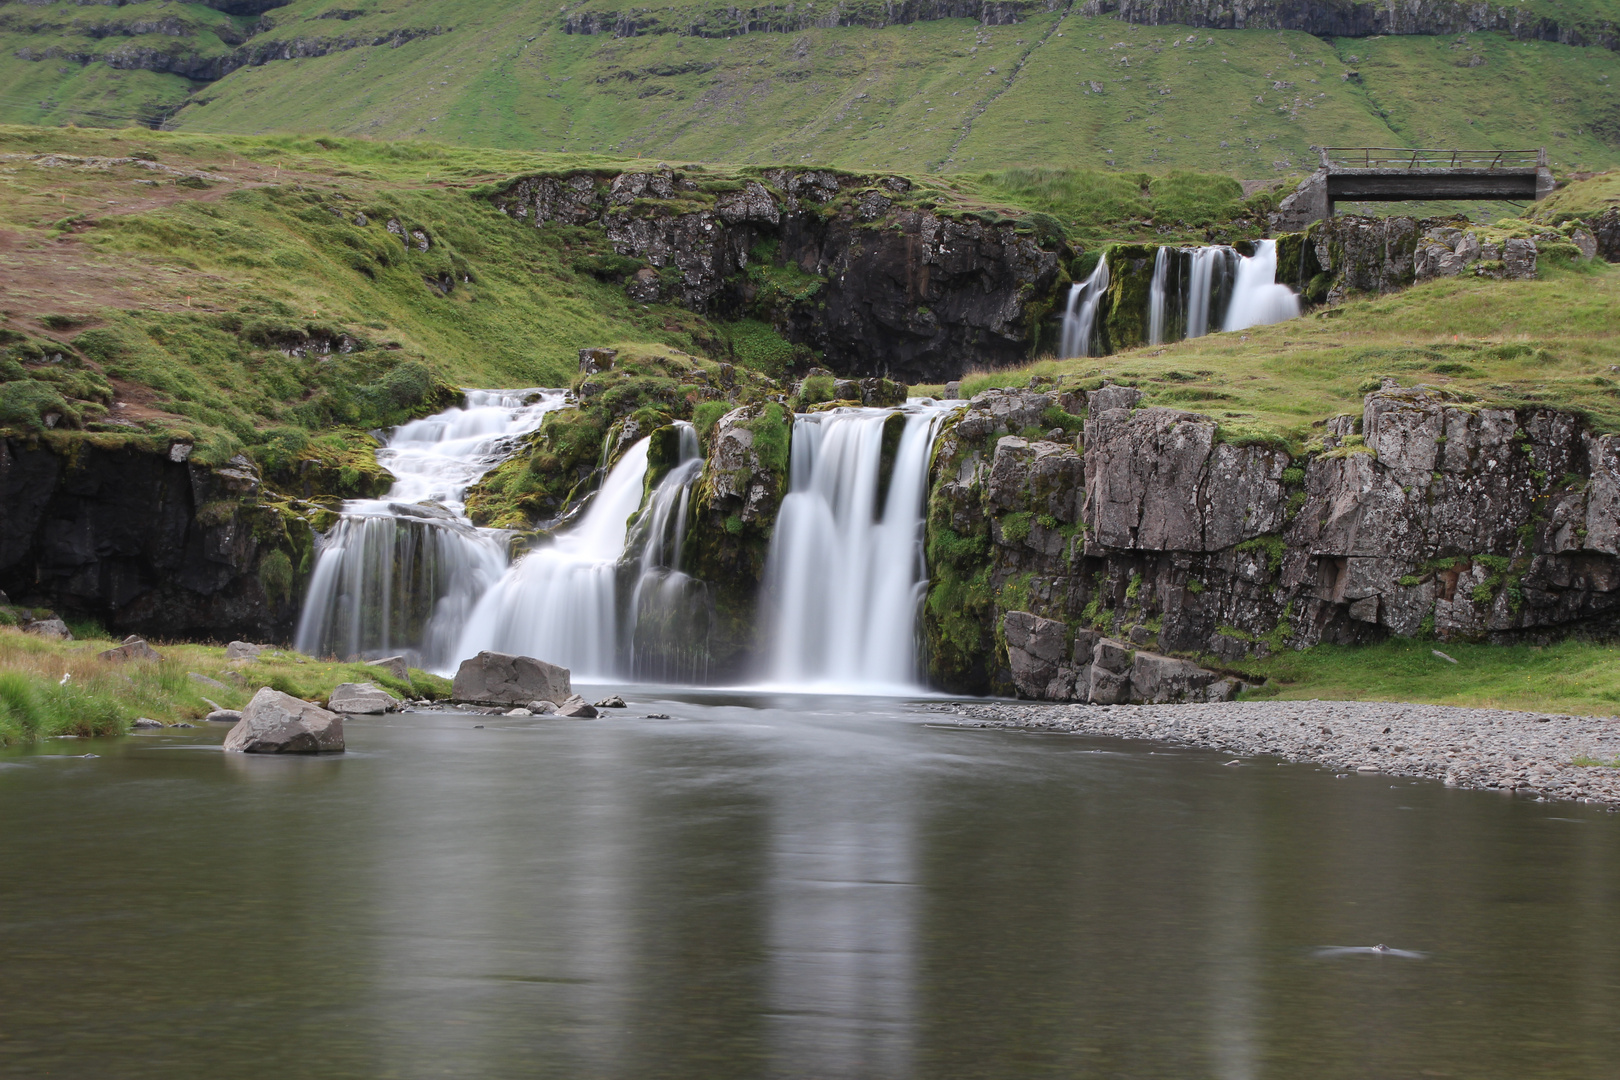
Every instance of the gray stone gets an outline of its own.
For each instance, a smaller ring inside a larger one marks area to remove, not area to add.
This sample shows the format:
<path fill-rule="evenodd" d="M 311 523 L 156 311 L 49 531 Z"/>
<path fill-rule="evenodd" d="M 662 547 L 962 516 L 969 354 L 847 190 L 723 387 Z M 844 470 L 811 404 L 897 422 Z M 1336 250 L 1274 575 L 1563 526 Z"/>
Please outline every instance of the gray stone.
<path fill-rule="evenodd" d="M 160 661 L 163 657 L 145 641 L 138 638 L 128 638 L 123 644 L 97 654 L 101 660 L 124 662 L 133 660 L 150 661 Z"/>
<path fill-rule="evenodd" d="M 142 730 L 161 729 L 166 725 L 154 719 L 143 717 L 139 717 L 134 720 L 130 726 L 134 729 Z"/>
<path fill-rule="evenodd" d="M 73 637 L 64 621 L 57 617 L 52 616 L 42 619 L 35 619 L 24 621 L 20 627 L 27 633 L 52 640 L 72 641 Z"/>
<path fill-rule="evenodd" d="M 368 661 L 368 666 L 375 666 L 385 669 L 394 677 L 403 681 L 409 682 L 409 667 L 406 658 L 401 655 Z"/>
<path fill-rule="evenodd" d="M 555 715 L 559 717 L 584 719 L 597 717 L 598 713 L 595 707 L 578 695 L 571 695 L 557 706 Z"/>
<path fill-rule="evenodd" d="M 1051 684 L 1058 678 L 1060 666 L 1067 653 L 1067 631 L 1063 622 L 1037 617 L 1029 612 L 1007 612 L 1003 618 L 1003 629 L 1013 681 L 1019 696 L 1038 699 L 1048 697 Z"/>
<path fill-rule="evenodd" d="M 257 659 L 266 647 L 261 645 L 240 641 L 231 641 L 226 647 L 226 661 L 249 661 Z"/>
<path fill-rule="evenodd" d="M 628 706 L 622 696 L 616 695 L 611 695 L 595 703 L 596 708 L 625 708 Z"/>
<path fill-rule="evenodd" d="M 1128 674 L 1110 671 L 1095 664 L 1091 667 L 1087 699 L 1091 704 L 1112 705 L 1124 704 L 1130 697 L 1130 682 Z"/>
<path fill-rule="evenodd" d="M 203 719 L 209 722 L 234 724 L 240 721 L 242 717 L 242 711 L 216 708 L 206 715 Z"/>
<path fill-rule="evenodd" d="M 207 676 L 194 672 L 187 672 L 188 678 L 198 683 L 215 689 L 228 691 L 233 688 L 224 683 Z"/>
<path fill-rule="evenodd" d="M 454 702 L 500 705 L 524 705 L 536 698 L 561 703 L 571 696 L 570 674 L 567 669 L 530 657 L 485 651 L 461 663 L 453 683 L 452 698 Z"/>
<path fill-rule="evenodd" d="M 373 683 L 343 683 L 334 688 L 329 697 L 328 707 L 331 711 L 346 715 L 379 715 L 399 709 L 400 701 Z"/>
<path fill-rule="evenodd" d="M 1192 661 L 1169 657 L 1144 651 L 1135 653 L 1130 676 L 1130 699 L 1138 703 L 1168 703 L 1207 699 L 1207 689 L 1220 678 L 1216 673 L 1205 670 Z"/>
<path fill-rule="evenodd" d="M 1132 650 L 1126 643 L 1113 639 L 1099 638 L 1093 648 L 1092 662 L 1095 668 L 1105 671 L 1121 674 L 1130 673 L 1132 662 Z"/>
<path fill-rule="evenodd" d="M 532 700 L 524 706 L 534 715 L 549 715 L 557 712 L 557 703 L 546 700 Z"/>
<path fill-rule="evenodd" d="M 259 690 L 243 711 L 242 718 L 228 734 L 223 745 L 226 751 L 248 753 L 303 753 L 342 752 L 345 748 L 342 717 L 337 714 L 287 694 L 266 687 Z"/>

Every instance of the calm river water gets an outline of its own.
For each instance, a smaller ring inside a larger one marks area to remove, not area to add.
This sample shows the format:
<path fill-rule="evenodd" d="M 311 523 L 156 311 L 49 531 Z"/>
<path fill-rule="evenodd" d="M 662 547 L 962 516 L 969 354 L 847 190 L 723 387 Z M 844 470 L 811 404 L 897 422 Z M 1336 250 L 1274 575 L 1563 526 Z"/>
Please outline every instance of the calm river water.
<path fill-rule="evenodd" d="M 883 1078 L 1620 1077 L 1620 814 L 1298 766 L 1062 736 L 938 728 L 921 706 L 904 702 L 641 691 L 626 712 L 596 723 L 430 714 L 354 719 L 343 758 L 284 760 L 219 754 L 224 729 L 50 744 L 0 758 L 0 1074 L 31 1077 L 302 1078 Z M 1382 944 L 1426 956 L 1317 955 L 1318 948 Z"/>

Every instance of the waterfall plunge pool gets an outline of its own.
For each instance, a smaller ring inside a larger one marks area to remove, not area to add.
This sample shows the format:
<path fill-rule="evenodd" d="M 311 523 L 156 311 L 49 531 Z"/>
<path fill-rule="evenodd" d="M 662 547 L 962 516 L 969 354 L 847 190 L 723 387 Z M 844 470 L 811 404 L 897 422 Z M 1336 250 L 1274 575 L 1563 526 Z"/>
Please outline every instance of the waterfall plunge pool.
<path fill-rule="evenodd" d="M 223 729 L 44 744 L 0 753 L 0 1001 L 0 1075 L 144 1078 L 436 1078 L 849 1077 L 853 1078 L 1204 1077 L 1534 1076 L 1541 1080 L 1612 1075 L 1620 1010 L 1620 815 L 1383 777 L 1347 776 L 1257 758 L 1231 769 L 1222 755 L 1076 737 L 940 727 L 941 715 L 908 701 L 669 691 L 613 685 L 632 705 L 593 723 L 432 713 L 353 718 L 342 758 L 286 760 L 217 753 Z M 1383 944 L 1427 956 L 1314 955 L 1321 947 Z"/>

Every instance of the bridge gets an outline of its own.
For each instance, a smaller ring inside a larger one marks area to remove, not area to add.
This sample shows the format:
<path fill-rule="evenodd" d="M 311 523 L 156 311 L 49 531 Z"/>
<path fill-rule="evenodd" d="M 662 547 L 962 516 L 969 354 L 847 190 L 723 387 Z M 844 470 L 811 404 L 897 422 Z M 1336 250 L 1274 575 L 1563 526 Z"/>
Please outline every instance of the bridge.
<path fill-rule="evenodd" d="M 1364 147 L 1320 147 L 1320 167 L 1280 204 L 1270 223 L 1274 230 L 1299 231 L 1314 221 L 1333 216 L 1338 202 L 1492 200 L 1532 202 L 1546 197 L 1554 188 L 1553 176 L 1547 164 L 1547 149 L 1509 151 Z"/>

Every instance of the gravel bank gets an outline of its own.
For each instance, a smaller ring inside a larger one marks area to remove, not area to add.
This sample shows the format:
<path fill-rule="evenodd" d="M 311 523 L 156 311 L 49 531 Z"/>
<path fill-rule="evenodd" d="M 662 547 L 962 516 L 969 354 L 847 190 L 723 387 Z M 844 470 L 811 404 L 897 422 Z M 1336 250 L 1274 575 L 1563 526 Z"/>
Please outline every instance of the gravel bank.
<path fill-rule="evenodd" d="M 1614 763 L 1620 756 L 1620 719 L 1378 702 L 1267 701 L 1176 705 L 1110 706 L 995 702 L 942 704 L 933 708 L 961 716 L 971 726 L 1045 729 L 1210 748 L 1236 755 L 1267 755 L 1298 762 L 1317 762 L 1336 769 L 1439 779 L 1449 786 L 1515 791 L 1526 796 L 1620 805 L 1620 767 L 1573 765 L 1577 757 Z"/>

